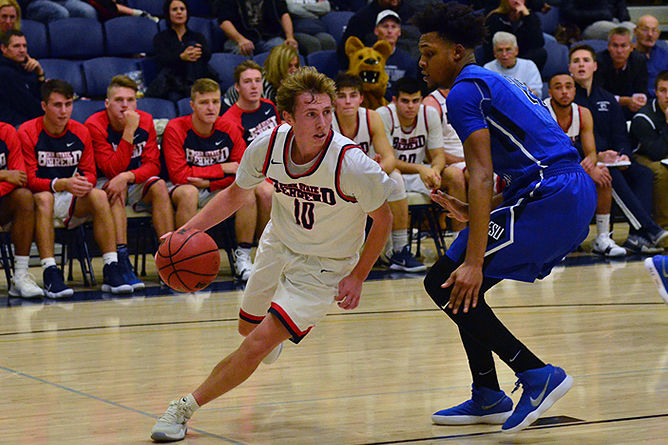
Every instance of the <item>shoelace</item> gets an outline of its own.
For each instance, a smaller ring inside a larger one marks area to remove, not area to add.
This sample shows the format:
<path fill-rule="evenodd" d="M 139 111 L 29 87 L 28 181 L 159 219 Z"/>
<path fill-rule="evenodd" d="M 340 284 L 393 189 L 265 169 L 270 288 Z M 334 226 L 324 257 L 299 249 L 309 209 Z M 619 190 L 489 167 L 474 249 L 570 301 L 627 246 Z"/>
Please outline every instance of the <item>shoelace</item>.
<path fill-rule="evenodd" d="M 515 386 L 514 388 L 511 392 L 511 394 L 512 394 L 518 390 L 520 386 L 524 386 L 524 384 L 519 379 L 515 382 Z"/>
<path fill-rule="evenodd" d="M 180 401 L 171 401 L 166 411 L 158 420 L 163 422 L 170 423 L 182 423 L 188 419 L 186 412 L 187 411 L 183 405 L 181 405 Z M 179 414 L 181 415 L 182 421 L 179 421 Z"/>

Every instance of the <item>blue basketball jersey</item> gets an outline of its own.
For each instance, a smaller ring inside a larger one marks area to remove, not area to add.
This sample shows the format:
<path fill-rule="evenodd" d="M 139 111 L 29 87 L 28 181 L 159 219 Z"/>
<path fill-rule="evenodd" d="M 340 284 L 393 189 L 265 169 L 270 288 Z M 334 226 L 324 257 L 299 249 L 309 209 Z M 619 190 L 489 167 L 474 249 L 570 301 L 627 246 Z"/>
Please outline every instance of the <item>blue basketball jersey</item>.
<path fill-rule="evenodd" d="M 504 191 L 504 197 L 508 199 L 531 191 L 530 185 L 543 178 L 545 170 L 558 164 L 569 163 L 575 164 L 579 162 L 577 151 L 573 147 L 570 140 L 552 117 L 543 102 L 538 98 L 521 82 L 475 65 L 468 65 L 459 74 L 447 98 L 448 116 L 461 141 L 465 141 L 471 133 L 484 128 L 489 129 L 494 172 L 505 180 L 507 187 Z"/>

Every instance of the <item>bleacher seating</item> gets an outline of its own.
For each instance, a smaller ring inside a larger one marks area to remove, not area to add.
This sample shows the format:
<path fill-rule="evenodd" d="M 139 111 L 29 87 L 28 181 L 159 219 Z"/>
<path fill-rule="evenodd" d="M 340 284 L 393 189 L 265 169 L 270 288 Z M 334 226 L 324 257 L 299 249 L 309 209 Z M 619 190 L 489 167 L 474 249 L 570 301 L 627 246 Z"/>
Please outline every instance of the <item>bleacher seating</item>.
<path fill-rule="evenodd" d="M 553 75 L 560 72 L 568 72 L 568 47 L 555 41 L 549 40 L 545 42 L 545 47 L 547 51 L 547 59 L 541 73 L 543 79 L 547 80 Z"/>
<path fill-rule="evenodd" d="M 38 59 L 49 57 L 49 45 L 47 29 L 43 23 L 26 19 L 21 21 L 21 28 L 25 35 L 28 45 L 28 54 L 32 57 Z"/>
<path fill-rule="evenodd" d="M 127 5 L 132 8 L 139 9 L 145 11 L 154 16 L 158 17 L 162 17 L 163 11 L 164 0 L 128 0 Z"/>
<path fill-rule="evenodd" d="M 319 18 L 326 24 L 327 32 L 332 35 L 338 44 L 342 44 L 341 40 L 342 38 L 349 20 L 354 14 L 354 12 L 348 11 L 333 11 Z"/>
<path fill-rule="evenodd" d="M 190 105 L 190 98 L 182 98 L 176 103 L 177 111 L 178 116 L 183 116 L 191 114 L 193 110 L 191 106 Z"/>
<path fill-rule="evenodd" d="M 339 71 L 339 66 L 336 51 L 332 50 L 328 50 L 324 51 L 319 51 L 311 53 L 307 57 L 307 61 L 308 65 L 313 66 L 320 72 L 334 79 L 337 75 Z"/>
<path fill-rule="evenodd" d="M 139 65 L 135 60 L 131 59 L 116 57 L 100 57 L 84 61 L 82 65 L 87 88 L 88 95 L 92 97 L 102 97 L 106 96 L 106 90 L 109 82 L 113 76 L 139 70 Z"/>
<path fill-rule="evenodd" d="M 213 53 L 210 62 L 210 65 L 219 75 L 221 90 L 224 91 L 229 87 L 234 84 L 234 76 L 233 72 L 237 65 L 247 59 L 247 56 L 229 53 Z"/>
<path fill-rule="evenodd" d="M 50 57 L 54 58 L 77 59 L 88 59 L 103 56 L 105 55 L 104 40 L 104 36 L 101 23 L 95 20 L 82 18 L 70 18 L 49 22 L 47 26 L 50 45 Z"/>
<path fill-rule="evenodd" d="M 541 22 L 542 31 L 550 35 L 554 35 L 556 31 L 559 24 L 559 17 L 560 11 L 558 6 L 552 6 L 550 10 L 546 13 L 538 12 L 537 14 Z"/>
<path fill-rule="evenodd" d="M 138 99 L 137 108 L 146 112 L 152 115 L 154 119 L 172 119 L 178 116 L 174 102 L 168 100 L 157 98 L 142 98 Z"/>
<path fill-rule="evenodd" d="M 85 81 L 83 77 L 82 66 L 82 62 L 64 59 L 41 59 L 40 63 L 45 73 L 46 78 L 52 79 L 53 78 L 64 80 L 70 84 L 79 96 L 85 96 L 87 93 Z"/>
<path fill-rule="evenodd" d="M 153 38 L 158 31 L 157 24 L 148 18 L 131 16 L 124 16 L 111 19 L 103 24 L 106 40 L 106 54 L 112 56 L 130 56 L 140 54 L 153 54 Z"/>
<path fill-rule="evenodd" d="M 156 78 L 160 68 L 157 61 L 154 57 L 146 57 L 138 59 L 138 64 L 143 74 L 144 83 L 146 87 Z"/>
<path fill-rule="evenodd" d="M 72 119 L 78 122 L 83 123 L 93 114 L 106 108 L 104 100 L 78 100 L 74 102 L 73 107 Z"/>

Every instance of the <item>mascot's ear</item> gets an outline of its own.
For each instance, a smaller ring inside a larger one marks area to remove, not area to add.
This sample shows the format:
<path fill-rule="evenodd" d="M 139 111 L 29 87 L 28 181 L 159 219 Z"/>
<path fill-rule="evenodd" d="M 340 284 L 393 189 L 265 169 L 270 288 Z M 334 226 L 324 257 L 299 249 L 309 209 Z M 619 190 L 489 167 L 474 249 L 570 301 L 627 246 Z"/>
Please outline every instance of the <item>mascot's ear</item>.
<path fill-rule="evenodd" d="M 364 48 L 364 44 L 362 43 L 360 39 L 354 36 L 350 36 L 347 40 L 345 44 L 345 53 L 349 58 L 362 48 Z"/>
<path fill-rule="evenodd" d="M 373 49 L 377 51 L 383 56 L 385 61 L 389 58 L 392 53 L 392 48 L 389 42 L 383 40 L 379 40 L 373 45 Z M 347 45 L 346 48 L 347 50 Z"/>

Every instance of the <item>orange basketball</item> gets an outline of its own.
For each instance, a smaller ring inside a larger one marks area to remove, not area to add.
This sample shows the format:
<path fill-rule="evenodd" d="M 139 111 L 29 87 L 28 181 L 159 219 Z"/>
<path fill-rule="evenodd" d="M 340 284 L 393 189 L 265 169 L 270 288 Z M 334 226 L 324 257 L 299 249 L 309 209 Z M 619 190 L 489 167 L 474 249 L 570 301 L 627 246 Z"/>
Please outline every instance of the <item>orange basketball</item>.
<path fill-rule="evenodd" d="M 155 258 L 159 274 L 163 281 L 172 289 L 182 292 L 193 292 L 208 286 L 217 276 L 220 265 L 220 256 L 216 242 L 204 232 L 192 229 L 179 229 L 171 234 L 160 246 Z"/>

